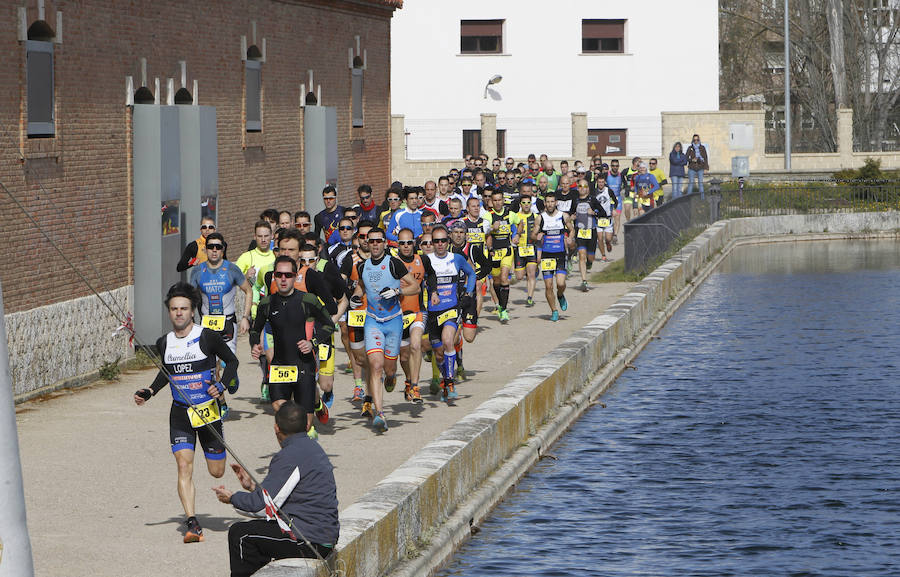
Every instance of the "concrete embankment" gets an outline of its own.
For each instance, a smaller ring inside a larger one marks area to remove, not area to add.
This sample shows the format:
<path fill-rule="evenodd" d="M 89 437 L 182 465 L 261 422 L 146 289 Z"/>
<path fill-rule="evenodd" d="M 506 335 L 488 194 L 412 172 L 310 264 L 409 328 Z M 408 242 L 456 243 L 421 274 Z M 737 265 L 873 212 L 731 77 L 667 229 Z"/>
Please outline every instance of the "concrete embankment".
<path fill-rule="evenodd" d="M 444 562 L 470 533 L 470 526 L 478 523 L 540 455 L 614 380 L 694 289 L 738 243 L 858 238 L 897 238 L 900 233 L 900 212 L 744 218 L 717 222 L 582 329 L 525 370 L 491 398 L 431 442 L 341 514 L 342 536 L 333 562 L 346 576 L 425 575 Z M 259 574 L 266 576 L 326 574 L 327 569 L 302 560 L 285 560 L 271 564 Z"/>

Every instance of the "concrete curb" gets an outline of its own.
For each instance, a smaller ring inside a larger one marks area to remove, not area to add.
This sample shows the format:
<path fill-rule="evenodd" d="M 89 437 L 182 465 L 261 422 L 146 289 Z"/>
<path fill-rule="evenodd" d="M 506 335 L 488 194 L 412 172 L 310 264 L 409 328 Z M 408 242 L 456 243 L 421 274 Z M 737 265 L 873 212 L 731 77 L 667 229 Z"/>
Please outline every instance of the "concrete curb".
<path fill-rule="evenodd" d="M 487 401 L 432 441 L 341 514 L 341 538 L 331 565 L 345 577 L 385 575 L 426 575 L 438 568 L 469 535 L 471 526 L 481 521 L 536 460 L 617 377 L 695 289 L 737 244 L 848 238 L 898 238 L 900 213 L 862 213 L 829 215 L 794 215 L 783 217 L 756 217 L 715 223 L 595 319 L 521 373 Z M 271 563 L 257 574 L 265 577 L 330 574 L 327 568 L 311 561 L 285 560 Z M 823 229 L 834 232 L 812 234 Z M 876 230 L 893 232 L 872 234 Z"/>

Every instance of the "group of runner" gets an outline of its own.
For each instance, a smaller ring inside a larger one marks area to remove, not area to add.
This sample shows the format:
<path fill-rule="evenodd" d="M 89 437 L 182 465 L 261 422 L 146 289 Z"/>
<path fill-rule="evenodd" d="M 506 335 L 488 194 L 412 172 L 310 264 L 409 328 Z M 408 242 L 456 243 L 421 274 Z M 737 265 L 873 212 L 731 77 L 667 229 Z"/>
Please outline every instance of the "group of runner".
<path fill-rule="evenodd" d="M 459 378 L 465 378 L 462 344 L 474 342 L 485 299 L 489 294 L 500 322 L 509 323 L 510 283 L 525 280 L 526 307 L 533 307 L 538 274 L 542 278 L 551 321 L 557 321 L 568 306 L 565 294 L 568 271 L 577 262 L 583 292 L 588 290 L 588 273 L 596 257 L 605 262 L 617 239 L 623 208 L 627 218 L 662 200 L 659 183 L 638 160 L 622 174 L 615 160 L 608 166 L 595 157 L 588 168 L 577 161 L 571 171 L 564 164 L 559 171 L 543 156 L 518 165 L 510 158 L 487 167 L 487 157 L 466 157 L 466 165 L 422 186 L 392 185 L 379 205 L 369 185 L 358 186 L 358 205 L 340 207 L 334 186 L 322 190 L 324 209 L 313 217 L 307 212 L 265 210 L 255 224 L 252 243 L 233 263 L 226 258 L 227 244 L 212 218 L 203 218 L 200 237 L 187 246 L 178 268 L 189 271 L 190 282 L 173 285 L 165 301 L 174 330 L 156 342 L 164 368 L 149 388 L 135 392 L 134 401 L 141 405 L 168 384 L 174 397 L 170 415 L 171 445 L 179 468 L 179 495 L 189 522 L 184 542 L 203 540 L 193 509 L 194 492 L 191 477 L 196 439 L 200 439 L 211 475 L 220 478 L 224 471 L 223 419 L 228 410 L 224 395 L 238 390 L 236 344 L 238 336 L 249 332 L 251 354 L 261 366 L 260 398 L 275 410 L 292 398 L 307 411 L 307 436 L 318 438 L 314 420 L 327 424 L 334 397 L 335 333 L 339 332 L 354 380 L 352 399 L 377 430 L 387 431 L 383 392 L 392 392 L 398 380 L 398 361 L 405 378 L 404 397 L 409 403 L 423 403 L 419 385 L 423 359 L 432 364 L 431 393 L 453 403 Z M 238 290 L 245 294 L 240 318 L 236 309 Z"/>

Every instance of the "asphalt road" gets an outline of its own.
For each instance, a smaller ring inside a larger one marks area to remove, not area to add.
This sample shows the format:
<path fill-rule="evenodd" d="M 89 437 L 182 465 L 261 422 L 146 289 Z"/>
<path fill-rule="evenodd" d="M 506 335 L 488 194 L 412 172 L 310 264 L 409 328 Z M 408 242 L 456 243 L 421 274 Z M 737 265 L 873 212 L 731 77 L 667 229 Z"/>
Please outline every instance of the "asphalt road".
<path fill-rule="evenodd" d="M 37 576 L 93 576 L 225 575 L 228 571 L 227 527 L 240 518 L 230 506 L 219 503 L 210 488 L 221 483 L 234 490 L 240 488 L 229 467 L 223 480 L 213 479 L 205 469 L 201 451 L 195 458 L 196 511 L 205 533 L 205 543 L 182 544 L 183 511 L 176 493 L 176 470 L 168 439 L 169 392 L 164 390 L 141 408 L 133 404 L 132 393 L 153 381 L 155 369 L 124 373 L 119 380 L 54 394 L 16 407 L 30 533 Z M 428 394 L 429 366 L 423 364 L 423 406 L 404 402 L 402 377 L 394 393 L 386 394 L 385 412 L 390 429 L 384 434 L 376 432 L 349 401 L 353 379 L 341 371 L 347 356 L 339 349 L 335 400 L 329 425 L 317 425 L 321 443 L 334 463 L 340 508 L 348 506 L 437 435 L 488 398 L 523 369 L 588 322 L 627 291 L 631 284 L 594 285 L 588 293 L 577 291 L 577 271 L 567 292 L 570 306 L 559 322 L 551 323 L 540 280 L 533 309 L 524 307 L 524 281 L 511 288 L 510 323 L 501 326 L 488 303 L 482 317 L 477 341 L 464 347 L 465 366 L 471 377 L 457 386 L 460 396 L 453 407 Z M 246 465 L 262 477 L 272 455 L 278 450 L 270 407 L 258 403 L 260 370 L 250 357 L 246 336 L 239 343 L 241 389 L 229 401 L 231 412 L 225 423 L 226 439 Z M 618 245 L 612 256 L 623 259 L 623 246 Z"/>

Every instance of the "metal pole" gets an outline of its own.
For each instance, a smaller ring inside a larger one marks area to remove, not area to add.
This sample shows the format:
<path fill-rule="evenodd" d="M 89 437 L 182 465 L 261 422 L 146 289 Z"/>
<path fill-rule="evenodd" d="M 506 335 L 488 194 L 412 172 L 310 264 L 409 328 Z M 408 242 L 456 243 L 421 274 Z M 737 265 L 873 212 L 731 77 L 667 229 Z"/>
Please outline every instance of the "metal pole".
<path fill-rule="evenodd" d="M 12 384 L 8 362 L 8 348 L 6 338 L 5 318 L 0 315 L 0 513 L 0 573 L 0 577 L 32 577 L 34 573 L 31 547 L 27 526 L 22 475 L 19 452 Z M 2 311 L 2 290 L 0 290 L 0 311 Z"/>
<path fill-rule="evenodd" d="M 790 31 L 789 16 L 790 18 L 789 0 L 784 0 L 784 56 L 785 60 L 784 64 L 785 76 L 784 110 L 785 116 L 785 142 L 784 163 L 786 172 L 791 170 L 791 100 L 790 63 Z"/>

